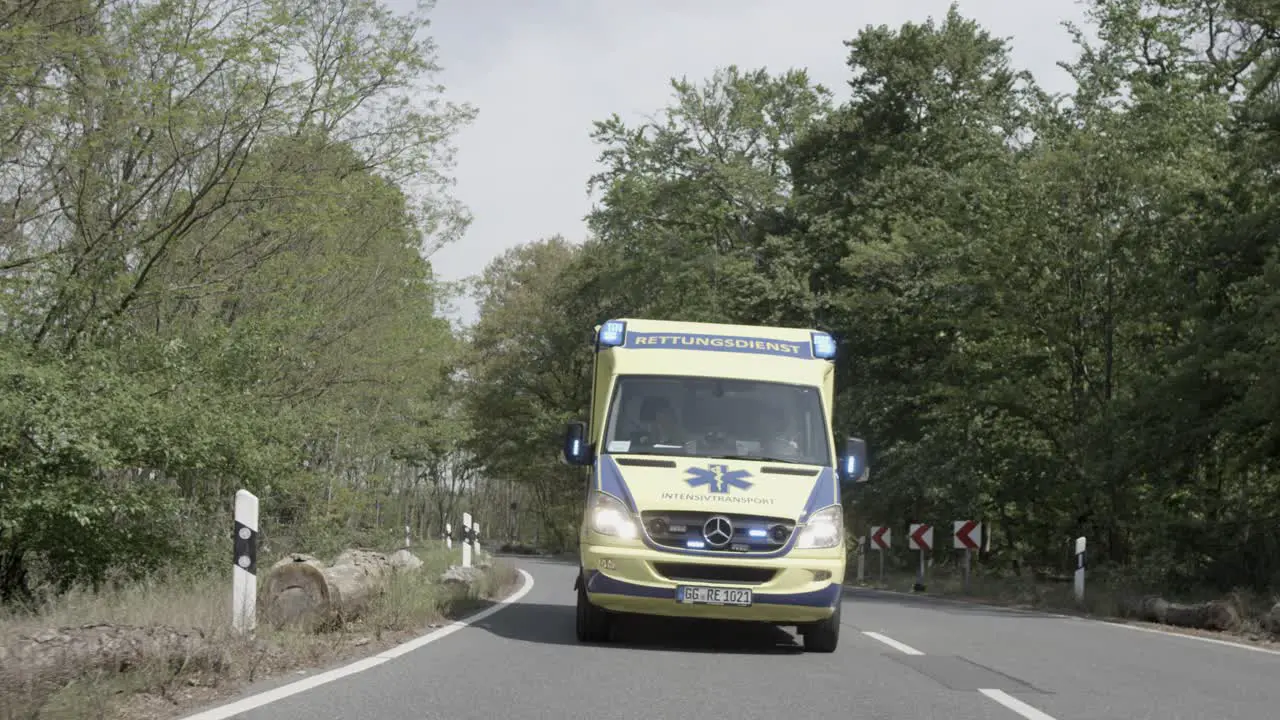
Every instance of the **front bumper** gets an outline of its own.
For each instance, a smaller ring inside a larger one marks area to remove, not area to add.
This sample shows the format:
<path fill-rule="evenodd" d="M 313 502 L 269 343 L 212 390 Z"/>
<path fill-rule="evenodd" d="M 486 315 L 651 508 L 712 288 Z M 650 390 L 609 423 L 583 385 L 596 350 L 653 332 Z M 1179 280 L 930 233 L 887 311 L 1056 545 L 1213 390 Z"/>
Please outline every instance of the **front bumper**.
<path fill-rule="evenodd" d="M 581 555 L 587 594 L 592 604 L 611 611 L 662 616 L 757 621 L 781 624 L 795 624 L 819 621 L 830 617 L 840 600 L 845 568 L 843 557 L 834 555 L 805 554 L 769 559 L 692 557 L 641 548 L 594 545 L 583 545 Z M 738 582 L 689 578 L 673 579 L 658 570 L 663 562 L 704 567 L 769 569 L 777 572 L 764 582 Z M 677 585 L 700 585 L 720 587 L 748 588 L 752 590 L 752 605 L 748 607 L 681 604 L 674 599 Z"/>

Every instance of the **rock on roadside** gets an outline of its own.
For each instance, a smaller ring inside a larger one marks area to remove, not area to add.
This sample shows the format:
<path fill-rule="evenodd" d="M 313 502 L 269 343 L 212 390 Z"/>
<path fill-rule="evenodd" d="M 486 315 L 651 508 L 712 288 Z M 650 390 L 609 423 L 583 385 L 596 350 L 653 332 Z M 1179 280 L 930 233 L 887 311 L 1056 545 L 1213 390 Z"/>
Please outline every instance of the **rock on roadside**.
<path fill-rule="evenodd" d="M 469 590 L 475 587 L 484 577 L 484 571 L 477 566 L 467 567 L 452 565 L 439 578 L 440 584 L 451 587 L 464 587 Z"/>
<path fill-rule="evenodd" d="M 1276 603 L 1261 619 L 1261 624 L 1264 630 L 1275 636 L 1280 636 L 1280 603 Z"/>

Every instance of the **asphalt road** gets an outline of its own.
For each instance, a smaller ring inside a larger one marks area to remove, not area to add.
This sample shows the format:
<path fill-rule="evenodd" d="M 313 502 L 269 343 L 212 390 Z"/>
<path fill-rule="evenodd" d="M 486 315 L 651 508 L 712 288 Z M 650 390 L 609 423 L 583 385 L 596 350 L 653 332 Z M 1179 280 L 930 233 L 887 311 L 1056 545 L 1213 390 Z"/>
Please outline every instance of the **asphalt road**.
<path fill-rule="evenodd" d="M 536 582 L 524 599 L 444 638 L 368 669 L 234 716 L 243 720 L 492 720 L 496 719 L 801 720 L 823 717 L 874 720 L 1111 720 L 1273 720 L 1280 716 L 1280 655 L 1084 620 L 864 591 L 846 593 L 841 644 L 836 654 L 803 654 L 791 633 L 771 627 L 697 625 L 639 620 L 622 627 L 622 642 L 611 646 L 580 646 L 574 638 L 574 567 L 554 561 L 518 560 Z"/>

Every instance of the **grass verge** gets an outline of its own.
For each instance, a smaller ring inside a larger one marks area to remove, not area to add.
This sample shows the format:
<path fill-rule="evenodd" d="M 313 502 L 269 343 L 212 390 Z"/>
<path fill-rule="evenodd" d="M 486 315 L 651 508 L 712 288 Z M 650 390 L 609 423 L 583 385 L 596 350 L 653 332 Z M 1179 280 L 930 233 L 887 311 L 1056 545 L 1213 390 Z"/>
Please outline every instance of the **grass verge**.
<path fill-rule="evenodd" d="M 1226 595 L 1204 591 L 1169 596 L 1143 588 L 1132 582 L 1110 578 L 1100 572 L 1087 576 L 1083 602 L 1077 602 L 1074 596 L 1073 583 L 974 571 L 968 593 L 964 588 L 962 572 L 954 566 L 933 566 L 927 573 L 924 593 L 912 591 L 917 577 L 915 573 L 887 569 L 882 582 L 874 563 L 869 560 L 864 583 L 855 582 L 855 565 L 851 562 L 847 582 L 853 586 L 1017 609 L 1043 611 L 1101 619 L 1157 628 L 1166 631 L 1224 639 L 1280 650 L 1280 639 L 1264 630 L 1260 620 L 1279 599 L 1266 595 L 1239 590 Z M 1148 622 L 1136 619 L 1129 610 L 1130 600 L 1155 595 L 1177 602 L 1195 603 L 1213 600 L 1224 601 L 1233 606 L 1240 620 L 1238 629 L 1230 631 L 1208 630 Z"/>
<path fill-rule="evenodd" d="M 396 575 L 363 616 L 327 633 L 309 633 L 260 625 L 252 638 L 237 636 L 230 628 L 231 583 L 227 573 L 195 578 L 173 575 L 96 593 L 75 590 L 33 614 L 0 613 L 0 720 L 160 720 L 177 717 L 228 697 L 246 685 L 285 674 L 374 654 L 505 597 L 521 583 L 518 573 L 509 562 L 497 557 L 478 583 L 470 587 L 439 584 L 440 573 L 460 560 L 459 551 L 433 547 L 413 551 L 425 563 L 420 570 Z"/>

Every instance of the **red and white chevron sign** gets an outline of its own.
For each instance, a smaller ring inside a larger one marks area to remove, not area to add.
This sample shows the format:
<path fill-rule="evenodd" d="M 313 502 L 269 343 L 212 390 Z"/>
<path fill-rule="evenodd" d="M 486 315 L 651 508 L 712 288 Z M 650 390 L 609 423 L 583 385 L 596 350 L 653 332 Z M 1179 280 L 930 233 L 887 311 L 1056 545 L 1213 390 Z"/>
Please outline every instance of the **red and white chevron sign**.
<path fill-rule="evenodd" d="M 889 526 L 871 526 L 870 538 L 873 548 L 879 550 L 886 550 L 890 548 L 891 542 L 891 532 Z"/>
<path fill-rule="evenodd" d="M 969 520 L 962 521 L 954 521 L 954 548 L 975 550 L 980 548 L 982 535 L 982 526 L 980 522 Z"/>
<path fill-rule="evenodd" d="M 911 523 L 909 531 L 909 549 L 916 550 L 931 550 L 933 542 L 933 529 L 931 525 L 920 523 Z"/>

